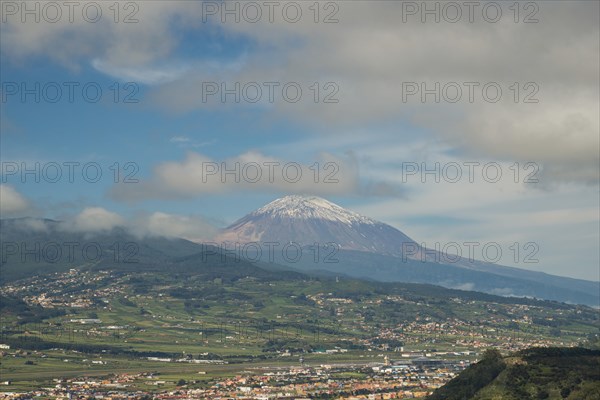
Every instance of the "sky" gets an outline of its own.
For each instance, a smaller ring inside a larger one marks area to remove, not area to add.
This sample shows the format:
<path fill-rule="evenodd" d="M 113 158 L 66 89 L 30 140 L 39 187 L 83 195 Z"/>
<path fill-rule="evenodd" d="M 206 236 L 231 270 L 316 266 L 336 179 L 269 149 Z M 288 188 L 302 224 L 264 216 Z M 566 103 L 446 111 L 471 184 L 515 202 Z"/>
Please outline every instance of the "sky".
<path fill-rule="evenodd" d="M 466 243 L 499 244 L 504 265 L 595 281 L 600 280 L 599 109 L 600 44 L 599 1 L 450 2 L 372 1 L 151 1 L 1 2 L 0 43 L 1 90 L 0 149 L 1 162 L 0 213 L 2 218 L 30 216 L 64 220 L 80 231 L 100 231 L 123 225 L 144 233 L 208 240 L 221 228 L 270 201 L 288 194 L 316 195 L 393 226 L 429 248 L 443 248 L 455 243 L 466 252 Z M 488 259 L 476 251 L 475 258 Z"/>

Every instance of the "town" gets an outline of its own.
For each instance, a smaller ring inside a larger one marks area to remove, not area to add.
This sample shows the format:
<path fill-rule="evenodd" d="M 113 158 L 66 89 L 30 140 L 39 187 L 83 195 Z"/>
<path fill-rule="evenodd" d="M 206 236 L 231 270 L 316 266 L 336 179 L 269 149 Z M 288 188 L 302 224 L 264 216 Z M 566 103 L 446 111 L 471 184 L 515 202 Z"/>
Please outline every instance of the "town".
<path fill-rule="evenodd" d="M 247 368 L 248 370 L 230 377 L 205 381 L 180 379 L 176 381 L 167 381 L 157 373 L 113 374 L 96 378 L 83 377 L 68 379 L 55 379 L 53 386 L 31 391 L 28 395 L 8 392 L 0 393 L 0 399 L 25 399 L 31 396 L 46 398 L 65 398 L 86 399 L 92 396 L 96 398 L 125 399 L 138 398 L 145 395 L 147 391 L 132 389 L 146 386 L 152 389 L 152 398 L 160 399 L 231 398 L 244 399 L 317 398 L 366 399 L 394 399 L 423 397 L 452 378 L 467 366 L 468 362 L 444 362 L 422 358 L 404 361 L 400 364 L 392 363 L 386 358 L 383 363 L 371 363 L 367 365 L 340 364 L 312 366 Z M 164 386 L 173 387 L 169 390 L 160 390 Z M 199 376 L 205 375 L 206 371 L 198 371 Z"/>
<path fill-rule="evenodd" d="M 138 398 L 147 393 L 155 398 L 233 398 L 262 399 L 287 398 L 409 398 L 426 396 L 478 360 L 486 349 L 495 348 L 505 354 L 531 347 L 576 346 L 593 333 L 597 315 L 591 308 L 527 300 L 481 301 L 458 292 L 444 302 L 403 289 L 375 294 L 368 290 L 352 291 L 344 281 L 306 281 L 301 292 L 293 283 L 243 277 L 233 282 L 218 278 L 207 281 L 196 276 L 183 284 L 175 278 L 153 272 L 132 274 L 107 270 L 91 271 L 72 269 L 63 272 L 24 279 L 1 286 L 0 296 L 24 301 L 8 305 L 16 311 L 5 313 L 0 332 L 1 393 L 4 398 Z M 160 284 L 147 289 L 143 282 L 158 280 Z M 257 287 L 262 292 L 251 297 Z"/>

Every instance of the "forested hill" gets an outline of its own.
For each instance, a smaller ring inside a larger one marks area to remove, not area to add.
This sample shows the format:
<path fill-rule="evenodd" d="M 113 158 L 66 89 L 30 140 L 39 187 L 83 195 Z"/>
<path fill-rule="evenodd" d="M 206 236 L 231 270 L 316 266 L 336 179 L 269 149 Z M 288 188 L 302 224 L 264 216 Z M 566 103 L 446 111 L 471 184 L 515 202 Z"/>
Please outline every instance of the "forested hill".
<path fill-rule="evenodd" d="M 542 399 L 592 400 L 600 399 L 600 350 L 593 349 L 577 348 L 532 348 L 518 352 L 507 357 L 503 357 L 496 350 L 488 350 L 481 361 L 469 367 L 455 378 L 429 396 L 428 400 L 490 400 L 494 399 L 513 400 Z"/>

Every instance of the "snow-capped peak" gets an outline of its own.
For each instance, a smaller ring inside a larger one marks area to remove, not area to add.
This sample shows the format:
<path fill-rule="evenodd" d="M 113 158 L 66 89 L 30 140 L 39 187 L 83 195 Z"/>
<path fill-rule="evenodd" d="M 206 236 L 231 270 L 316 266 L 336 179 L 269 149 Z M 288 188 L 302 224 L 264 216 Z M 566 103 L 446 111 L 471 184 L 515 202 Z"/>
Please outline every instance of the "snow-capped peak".
<path fill-rule="evenodd" d="M 250 214 L 252 216 L 267 215 L 274 217 L 301 219 L 320 219 L 341 222 L 350 225 L 355 223 L 370 224 L 375 224 L 376 221 L 351 211 L 345 209 L 325 199 L 315 196 L 309 196 L 291 195 L 275 200 Z"/>
<path fill-rule="evenodd" d="M 289 243 L 293 242 L 305 246 L 323 245 L 334 243 L 340 249 L 377 253 L 396 256 L 401 255 L 402 242 L 415 242 L 397 229 L 393 227 L 345 209 L 320 197 L 292 195 L 280 198 L 245 216 L 226 228 L 215 241 L 243 243 L 259 242 L 270 243 Z"/>

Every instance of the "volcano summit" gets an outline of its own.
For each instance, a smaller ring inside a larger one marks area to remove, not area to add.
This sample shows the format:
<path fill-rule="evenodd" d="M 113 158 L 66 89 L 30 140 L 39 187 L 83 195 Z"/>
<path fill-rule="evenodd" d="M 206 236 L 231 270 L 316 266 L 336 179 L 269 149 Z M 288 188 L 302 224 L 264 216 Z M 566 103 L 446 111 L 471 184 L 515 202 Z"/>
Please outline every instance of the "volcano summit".
<path fill-rule="evenodd" d="M 320 197 L 291 195 L 278 199 L 245 216 L 232 224 L 219 236 L 218 240 L 240 243 L 245 243 L 257 241 L 266 242 L 294 242 L 304 246 L 312 245 L 316 242 L 321 243 L 335 243 L 340 249 L 361 251 L 393 256 L 401 256 L 402 243 L 415 243 L 411 238 L 392 226 L 382 223 L 341 207 Z"/>

